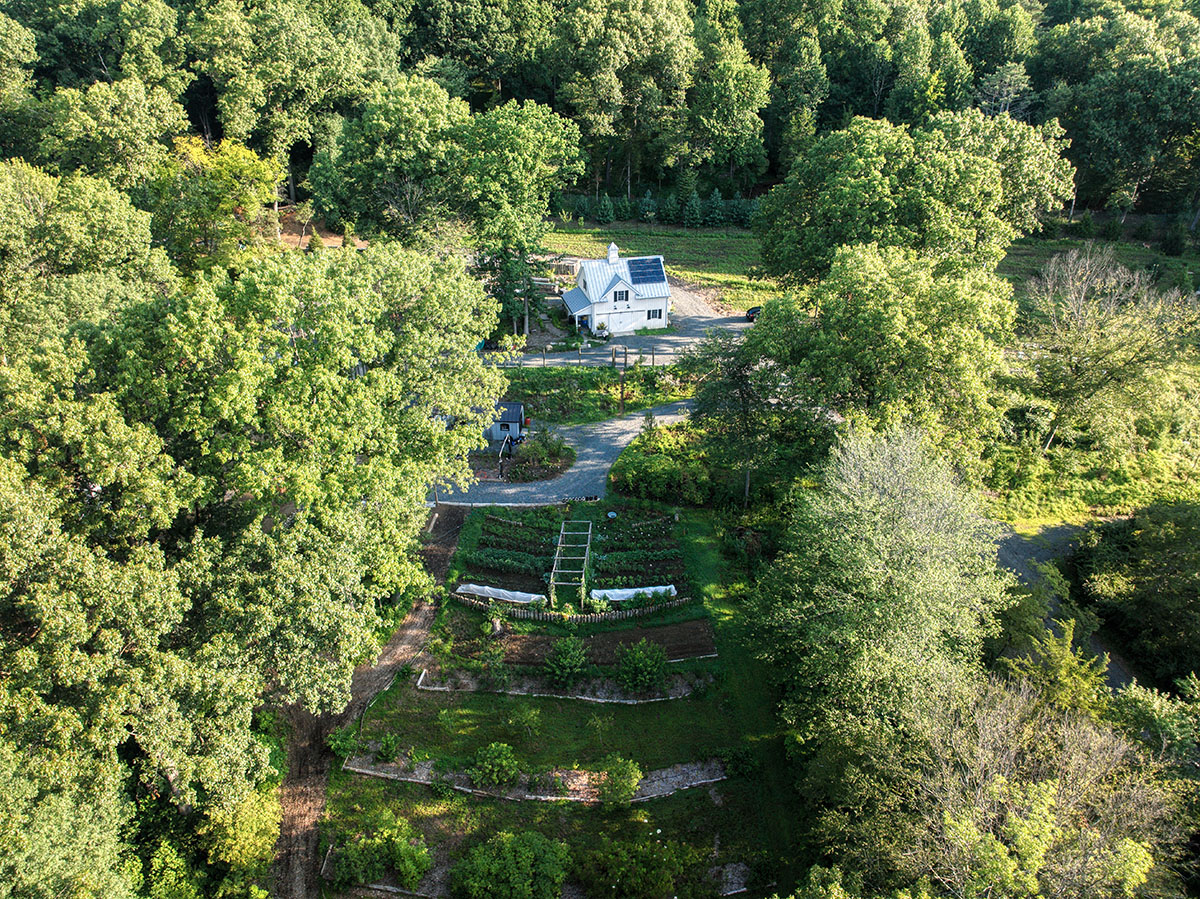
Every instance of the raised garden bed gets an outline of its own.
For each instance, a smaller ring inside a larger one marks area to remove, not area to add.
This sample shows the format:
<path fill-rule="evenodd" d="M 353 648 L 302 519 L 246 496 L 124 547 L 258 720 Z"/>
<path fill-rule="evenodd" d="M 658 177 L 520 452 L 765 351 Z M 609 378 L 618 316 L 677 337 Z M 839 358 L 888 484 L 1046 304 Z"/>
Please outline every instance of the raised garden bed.
<path fill-rule="evenodd" d="M 708 620 L 701 619 L 660 626 L 639 626 L 625 630 L 600 633 L 585 638 L 590 662 L 597 665 L 615 665 L 617 647 L 624 644 L 631 645 L 645 639 L 663 645 L 670 660 L 715 657 L 716 649 L 712 626 Z M 509 664 L 532 666 L 541 665 L 557 637 L 544 634 L 507 633 L 500 641 L 504 649 L 504 661 Z"/>

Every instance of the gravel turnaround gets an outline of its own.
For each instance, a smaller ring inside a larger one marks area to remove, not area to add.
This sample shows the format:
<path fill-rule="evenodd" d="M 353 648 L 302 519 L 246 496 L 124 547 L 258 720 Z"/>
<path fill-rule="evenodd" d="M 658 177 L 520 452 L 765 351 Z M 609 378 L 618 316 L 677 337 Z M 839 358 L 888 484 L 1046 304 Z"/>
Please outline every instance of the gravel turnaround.
<path fill-rule="evenodd" d="M 643 410 L 598 423 L 558 428 L 558 432 L 577 451 L 576 463 L 563 474 L 548 480 L 518 484 L 484 481 L 476 482 L 464 492 L 439 493 L 438 501 L 451 504 L 554 504 L 569 498 L 605 495 L 608 471 L 622 451 L 640 432 L 647 410 Z M 649 409 L 660 425 L 675 424 L 686 419 L 691 407 L 691 401 L 686 400 Z"/>

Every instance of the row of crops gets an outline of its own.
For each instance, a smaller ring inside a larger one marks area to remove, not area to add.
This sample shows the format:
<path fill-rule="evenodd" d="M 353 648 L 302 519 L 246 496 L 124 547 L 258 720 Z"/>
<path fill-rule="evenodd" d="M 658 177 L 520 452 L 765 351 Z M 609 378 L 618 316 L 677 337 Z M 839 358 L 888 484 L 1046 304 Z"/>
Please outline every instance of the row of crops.
<path fill-rule="evenodd" d="M 530 510 L 488 509 L 474 511 L 464 534 L 454 563 L 458 581 L 533 593 L 546 593 L 560 527 L 567 517 L 575 519 L 587 517 L 593 520 L 593 539 L 587 584 L 595 589 L 634 588 L 675 584 L 682 595 L 688 595 L 683 559 L 674 531 L 675 523 L 672 515 L 646 507 L 609 504 L 576 506 L 569 511 L 563 507 L 544 507 Z M 607 518 L 608 511 L 616 511 L 616 518 Z"/>

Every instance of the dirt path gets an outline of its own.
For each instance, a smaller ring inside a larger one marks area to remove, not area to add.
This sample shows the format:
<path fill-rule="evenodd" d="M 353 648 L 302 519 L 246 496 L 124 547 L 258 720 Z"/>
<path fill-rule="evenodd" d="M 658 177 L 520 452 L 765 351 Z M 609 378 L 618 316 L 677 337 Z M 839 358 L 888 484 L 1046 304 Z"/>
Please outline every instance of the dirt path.
<path fill-rule="evenodd" d="M 401 669 L 416 662 L 427 644 L 436 609 L 430 603 L 422 601 L 417 603 L 372 664 L 358 667 L 352 678 L 350 702 L 341 713 L 316 716 L 295 705 L 284 710 L 291 729 L 288 750 L 288 771 L 280 792 L 283 815 L 276 851 L 273 895 L 282 899 L 308 899 L 319 895 L 319 823 L 325 808 L 327 784 L 333 758 L 326 745 L 326 737 L 333 730 L 360 714 L 374 696 L 388 687 Z M 453 513 L 439 516 L 433 534 L 442 537 L 442 546 L 456 543 L 463 516 Z M 439 555 L 425 560 L 440 581 L 446 569 L 438 570 Z"/>

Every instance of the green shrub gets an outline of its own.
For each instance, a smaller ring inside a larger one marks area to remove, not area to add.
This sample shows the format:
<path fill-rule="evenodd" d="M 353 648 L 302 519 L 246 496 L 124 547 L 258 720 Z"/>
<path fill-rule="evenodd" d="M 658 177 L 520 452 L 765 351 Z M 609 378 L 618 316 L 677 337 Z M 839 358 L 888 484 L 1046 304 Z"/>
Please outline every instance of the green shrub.
<path fill-rule="evenodd" d="M 359 738 L 356 726 L 352 724 L 348 724 L 335 730 L 329 734 L 326 740 L 328 746 L 337 757 L 344 759 L 354 755 L 359 749 Z"/>
<path fill-rule="evenodd" d="M 667 659 L 665 649 L 659 644 L 644 638 L 636 644 L 620 646 L 617 651 L 617 680 L 626 691 L 633 692 L 647 692 L 661 689 L 665 683 Z"/>
<path fill-rule="evenodd" d="M 612 808 L 630 804 L 644 775 L 641 769 L 633 760 L 625 759 L 614 753 L 604 759 L 602 771 L 603 776 L 598 787 L 598 794 L 600 801 L 605 807 Z"/>
<path fill-rule="evenodd" d="M 470 850 L 452 871 L 452 894 L 463 899 L 554 899 L 559 896 L 567 874 L 570 859 L 567 847 L 536 832 L 511 833 L 502 831 L 483 844 Z"/>
<path fill-rule="evenodd" d="M 383 762 L 394 762 L 399 752 L 400 740 L 400 736 L 395 733 L 387 733 L 380 740 L 379 747 L 375 754 L 376 761 Z"/>
<path fill-rule="evenodd" d="M 1176 222 L 1168 227 L 1161 242 L 1161 248 L 1164 255 L 1175 257 L 1181 256 L 1186 248 L 1187 236 L 1186 226 L 1181 222 Z"/>
<path fill-rule="evenodd" d="M 683 226 L 690 228 L 698 228 L 703 224 L 704 212 L 704 205 L 697 192 L 693 190 L 687 199 L 682 210 L 681 219 Z"/>
<path fill-rule="evenodd" d="M 1101 229 L 1101 234 L 1103 238 L 1112 241 L 1118 241 L 1122 239 L 1124 235 L 1124 227 L 1119 216 L 1114 216 L 1105 221 Z"/>
<path fill-rule="evenodd" d="M 1090 211 L 1085 211 L 1080 217 L 1075 226 L 1075 233 L 1079 238 L 1088 239 L 1095 237 L 1097 232 L 1095 221 Z"/>
<path fill-rule="evenodd" d="M 554 643 L 544 662 L 544 671 L 548 679 L 557 686 L 569 688 L 579 682 L 587 674 L 588 664 L 586 645 L 580 637 L 568 636 L 559 639 Z"/>
<path fill-rule="evenodd" d="M 616 220 L 621 221 L 628 221 L 634 218 L 633 205 L 630 200 L 621 195 L 614 203 L 614 215 Z"/>
<path fill-rule="evenodd" d="M 662 899 L 668 897 L 687 899 L 713 895 L 713 889 L 706 876 L 707 866 L 703 853 L 696 849 L 673 841 L 640 840 L 636 841 L 614 841 L 604 836 L 597 848 L 584 854 L 575 869 L 575 875 L 589 896 L 619 896 L 625 899 Z"/>
<path fill-rule="evenodd" d="M 710 227 L 722 227 L 728 222 L 728 210 L 719 188 L 714 189 L 705 207 L 704 224 Z"/>
<path fill-rule="evenodd" d="M 393 872 L 402 887 L 412 891 L 433 864 L 422 839 L 413 829 L 408 821 L 388 813 L 381 827 L 376 827 L 370 835 L 361 837 L 348 843 L 337 856 L 335 864 L 335 882 L 342 888 L 358 884 L 369 884 L 378 881 L 389 871 Z"/>
<path fill-rule="evenodd" d="M 641 221 L 649 223 L 655 222 L 658 217 L 658 205 L 651 192 L 648 188 L 643 198 L 639 201 L 638 208 L 638 216 Z"/>
<path fill-rule="evenodd" d="M 600 199 L 596 207 L 595 214 L 595 220 L 602 225 L 608 224 L 614 221 L 615 213 L 613 202 L 609 196 L 605 194 Z"/>
<path fill-rule="evenodd" d="M 680 216 L 680 206 L 678 198 L 673 192 L 667 196 L 660 205 L 659 214 L 660 221 L 669 224 L 678 224 Z"/>
<path fill-rule="evenodd" d="M 586 195 L 582 195 L 576 198 L 575 205 L 575 211 L 581 220 L 585 220 L 591 218 L 592 214 L 592 208 L 590 200 Z"/>
<path fill-rule="evenodd" d="M 499 787 L 512 784 L 520 774 L 520 765 L 511 746 L 505 743 L 494 742 L 478 750 L 475 756 L 474 763 L 469 772 L 472 781 L 478 786 Z"/>
<path fill-rule="evenodd" d="M 676 503 L 703 505 L 709 502 L 713 494 L 713 483 L 706 456 L 701 443 L 701 434 L 694 426 L 686 425 L 646 428 L 620 455 L 610 471 L 610 484 L 615 491 L 624 495 Z"/>

